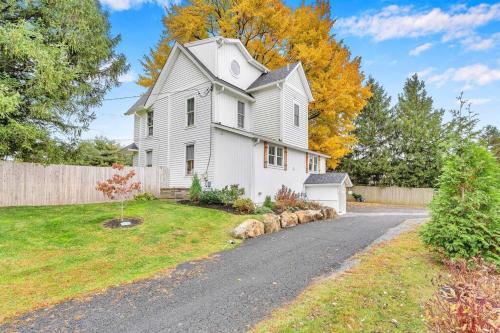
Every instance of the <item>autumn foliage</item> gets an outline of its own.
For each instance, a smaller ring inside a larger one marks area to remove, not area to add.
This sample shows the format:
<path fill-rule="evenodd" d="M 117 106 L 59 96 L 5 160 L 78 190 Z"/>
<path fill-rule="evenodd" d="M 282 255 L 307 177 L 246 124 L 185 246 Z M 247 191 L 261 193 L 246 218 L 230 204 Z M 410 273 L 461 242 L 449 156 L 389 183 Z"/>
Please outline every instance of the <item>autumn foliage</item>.
<path fill-rule="evenodd" d="M 124 202 L 135 192 L 139 191 L 141 188 L 141 182 L 130 182 L 136 173 L 133 169 L 126 173 L 124 171 L 124 166 L 115 162 L 112 166 L 113 170 L 114 169 L 118 171 L 110 178 L 105 181 L 97 183 L 96 189 L 101 192 L 107 197 L 113 200 L 119 200 L 121 204 L 121 219 L 123 219 Z"/>
<path fill-rule="evenodd" d="M 427 325 L 432 332 L 445 332 L 484 333 L 497 332 L 500 327 L 500 276 L 494 264 L 487 264 L 480 259 L 476 259 L 472 266 L 465 260 L 454 262 L 449 261 L 445 264 L 449 269 L 449 275 L 440 279 L 437 284 L 438 290 L 434 296 L 425 306 L 427 318 Z"/>
<path fill-rule="evenodd" d="M 221 36 L 240 39 L 255 59 L 271 69 L 276 69 L 286 64 L 301 61 L 308 77 L 315 101 L 309 106 L 310 113 L 309 140 L 310 148 L 331 155 L 329 167 L 334 168 L 342 157 L 349 152 L 356 140 L 352 132 L 354 128 L 353 122 L 366 103 L 371 94 L 369 87 L 363 84 L 364 77 L 360 69 L 361 58 L 353 57 L 347 47 L 341 42 L 337 42 L 331 32 L 334 26 L 328 1 L 318 0 L 315 4 L 307 5 L 303 2 L 297 9 L 293 10 L 285 5 L 281 0 L 235 0 L 231 1 L 209 0 L 192 0 L 182 5 L 174 5 L 168 11 L 164 19 L 164 31 L 161 41 L 149 56 L 145 56 L 143 63 L 145 74 L 139 78 L 139 84 L 148 87 L 153 85 L 166 60 L 173 41 L 185 43 L 214 36 Z"/>

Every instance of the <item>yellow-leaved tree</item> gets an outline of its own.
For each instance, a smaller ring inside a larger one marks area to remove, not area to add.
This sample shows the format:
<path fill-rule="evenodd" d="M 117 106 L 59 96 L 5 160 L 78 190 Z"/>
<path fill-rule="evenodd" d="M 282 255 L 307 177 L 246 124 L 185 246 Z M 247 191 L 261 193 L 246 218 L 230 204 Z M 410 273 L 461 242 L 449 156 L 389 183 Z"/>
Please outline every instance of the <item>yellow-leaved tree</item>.
<path fill-rule="evenodd" d="M 364 106 L 370 94 L 370 88 L 363 84 L 364 77 L 360 70 L 360 57 L 352 58 L 350 52 L 346 46 L 336 41 L 332 33 L 334 22 L 331 18 L 331 13 L 328 1 L 320 0 L 311 5 L 303 4 L 293 11 L 280 0 L 192 0 L 183 5 L 172 6 L 164 18 L 164 30 L 161 41 L 142 61 L 145 73 L 139 77 L 139 84 L 149 88 L 156 80 L 166 60 L 173 40 L 184 43 L 213 36 L 221 36 L 240 39 L 255 59 L 271 69 L 279 68 L 287 63 L 301 61 L 309 80 L 315 101 L 309 107 L 309 140 L 310 148 L 330 155 L 329 168 L 335 168 L 341 158 L 349 152 L 356 139 L 352 133 L 354 128 L 353 121 Z"/>

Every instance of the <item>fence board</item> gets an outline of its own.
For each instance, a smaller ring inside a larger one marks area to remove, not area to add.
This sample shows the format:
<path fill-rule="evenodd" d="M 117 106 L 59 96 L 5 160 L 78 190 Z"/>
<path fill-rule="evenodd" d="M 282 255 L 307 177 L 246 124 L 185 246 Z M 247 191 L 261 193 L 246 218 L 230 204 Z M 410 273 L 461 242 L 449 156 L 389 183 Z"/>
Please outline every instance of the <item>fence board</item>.
<path fill-rule="evenodd" d="M 75 166 L 71 165 L 45 165 L 30 163 L 22 163 L 6 161 L 0 161 L 0 206 L 55 205 L 106 202 L 110 200 L 95 189 L 97 181 L 103 181 L 117 172 L 110 167 Z M 167 186 L 168 178 L 167 169 L 159 167 L 125 167 L 126 172 L 132 169 L 136 171 L 136 175 L 132 180 L 141 182 L 143 192 L 149 192 L 157 196 L 160 196 L 160 189 Z"/>
<path fill-rule="evenodd" d="M 427 206 L 432 199 L 434 192 L 433 188 L 414 188 L 392 187 L 357 186 L 348 189 L 357 194 L 361 194 L 367 203 L 368 202 L 390 204 L 395 204 L 415 206 Z M 349 197 L 349 201 L 355 201 L 351 195 Z"/>

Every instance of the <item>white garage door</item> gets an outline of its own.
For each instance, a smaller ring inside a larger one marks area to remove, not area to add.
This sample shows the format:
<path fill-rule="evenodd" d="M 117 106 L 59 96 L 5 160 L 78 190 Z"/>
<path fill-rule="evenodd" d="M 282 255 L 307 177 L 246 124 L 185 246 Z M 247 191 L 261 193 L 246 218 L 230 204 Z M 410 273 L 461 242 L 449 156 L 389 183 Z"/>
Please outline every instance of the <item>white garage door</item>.
<path fill-rule="evenodd" d="M 311 184 L 305 186 L 305 191 L 308 199 L 314 201 L 321 203 L 323 205 L 334 208 L 338 214 L 344 214 L 346 211 L 346 193 L 345 186 L 342 186 L 330 184 Z"/>

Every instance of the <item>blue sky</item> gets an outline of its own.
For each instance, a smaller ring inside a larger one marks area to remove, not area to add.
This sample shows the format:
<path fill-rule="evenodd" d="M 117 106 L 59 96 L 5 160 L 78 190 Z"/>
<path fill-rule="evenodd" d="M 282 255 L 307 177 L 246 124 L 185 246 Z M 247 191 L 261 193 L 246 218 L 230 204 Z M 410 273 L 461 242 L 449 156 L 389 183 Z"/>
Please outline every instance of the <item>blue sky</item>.
<path fill-rule="evenodd" d="M 417 72 L 426 82 L 428 92 L 434 98 L 434 106 L 448 109 L 457 107 L 456 96 L 462 91 L 472 103 L 472 109 L 478 113 L 481 126 L 491 124 L 500 127 L 500 2 L 490 1 L 427 1 L 351 0 L 347 1 L 331 1 L 332 15 L 338 20 L 332 32 L 349 47 L 353 55 L 362 57 L 362 69 L 366 76 L 371 75 L 383 85 L 395 102 L 405 80 L 410 74 Z M 140 62 L 142 57 L 159 39 L 162 29 L 163 7 L 169 0 L 100 0 L 104 7 L 109 13 L 113 34 L 121 34 L 122 40 L 118 50 L 125 54 L 131 66 L 130 72 L 122 77 L 122 85 L 109 93 L 107 98 L 139 95 L 145 90 L 134 82 L 142 69 Z M 135 100 L 105 101 L 101 107 L 95 110 L 97 117 L 83 137 L 90 138 L 103 134 L 124 144 L 131 142 L 133 127 L 133 118 L 122 115 Z M 287 0 L 287 4 L 295 8 L 301 0 Z"/>

